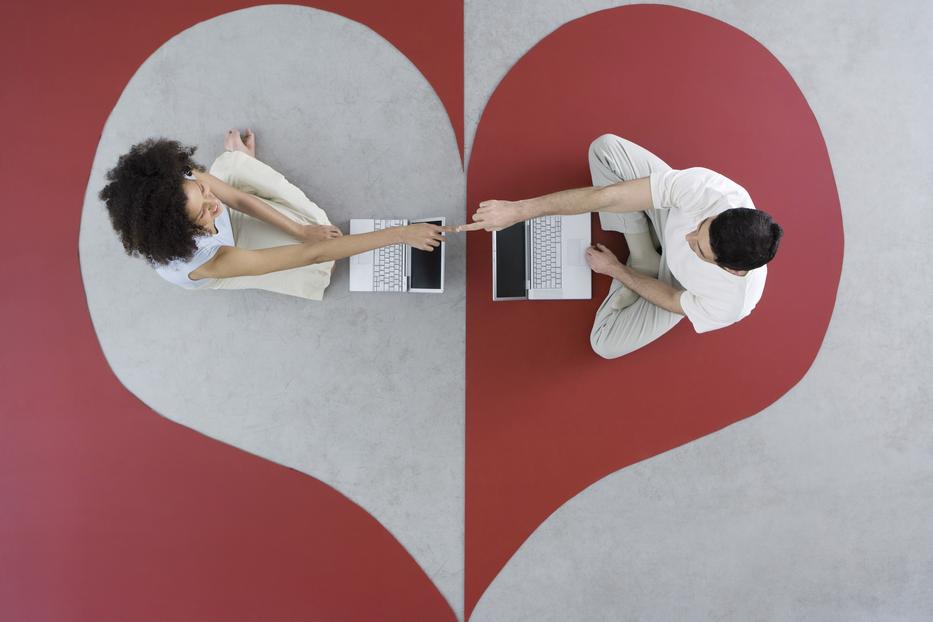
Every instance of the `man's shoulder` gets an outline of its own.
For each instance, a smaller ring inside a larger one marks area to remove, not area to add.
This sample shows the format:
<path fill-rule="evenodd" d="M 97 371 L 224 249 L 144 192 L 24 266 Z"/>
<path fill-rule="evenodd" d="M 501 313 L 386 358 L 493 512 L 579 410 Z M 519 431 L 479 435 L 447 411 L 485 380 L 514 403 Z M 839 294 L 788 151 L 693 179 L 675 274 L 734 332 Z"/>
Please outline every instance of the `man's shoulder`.
<path fill-rule="evenodd" d="M 748 272 L 742 276 L 732 274 L 715 265 L 703 263 L 701 277 L 692 281 L 693 287 L 687 288 L 696 298 L 702 298 L 706 303 L 720 311 L 723 315 L 727 316 L 740 313 L 743 306 L 747 304 L 749 300 L 760 298 L 767 278 L 767 266 L 762 266 Z"/>
<path fill-rule="evenodd" d="M 706 198 L 707 203 L 716 203 L 720 211 L 734 207 L 743 207 L 755 209 L 750 194 L 742 185 L 721 173 L 704 167 L 697 167 L 689 169 L 694 177 L 694 182 Z"/>
<path fill-rule="evenodd" d="M 717 171 L 703 167 L 691 167 L 683 169 L 674 169 L 653 174 L 651 179 L 653 200 L 656 206 L 668 208 L 677 208 L 685 212 L 702 212 L 706 216 L 712 216 L 731 208 L 740 207 L 754 208 L 750 195 L 741 185 Z"/>
<path fill-rule="evenodd" d="M 725 191 L 733 191 L 747 194 L 746 189 L 740 184 L 723 174 L 711 169 L 703 167 L 692 167 L 681 171 L 704 185 Z"/>

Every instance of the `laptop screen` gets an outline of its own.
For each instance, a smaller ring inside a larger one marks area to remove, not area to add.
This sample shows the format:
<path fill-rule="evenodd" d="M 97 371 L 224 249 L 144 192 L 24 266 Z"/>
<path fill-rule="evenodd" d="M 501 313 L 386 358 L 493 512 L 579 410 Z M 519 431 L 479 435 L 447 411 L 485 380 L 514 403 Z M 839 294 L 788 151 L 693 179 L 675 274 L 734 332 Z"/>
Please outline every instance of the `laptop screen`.
<path fill-rule="evenodd" d="M 495 267 L 496 281 L 495 298 L 523 298 L 527 297 L 526 278 L 526 254 L 525 227 L 524 223 L 519 223 L 495 233 L 496 237 L 496 263 Z"/>
<path fill-rule="evenodd" d="M 437 248 L 430 252 L 411 248 L 411 266 L 410 289 L 440 289 L 442 276 L 442 248 Z M 440 226 L 444 223 L 439 220 L 433 221 L 428 220 L 419 222 L 426 222 Z"/>

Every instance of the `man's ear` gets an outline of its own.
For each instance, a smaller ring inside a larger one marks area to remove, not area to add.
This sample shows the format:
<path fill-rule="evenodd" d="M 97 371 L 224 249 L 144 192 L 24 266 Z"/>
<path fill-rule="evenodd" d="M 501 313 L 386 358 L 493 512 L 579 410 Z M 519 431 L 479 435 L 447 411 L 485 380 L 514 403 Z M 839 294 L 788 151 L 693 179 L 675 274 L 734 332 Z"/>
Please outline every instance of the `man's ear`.
<path fill-rule="evenodd" d="M 746 275 L 748 271 L 746 270 L 736 270 L 729 268 L 727 268 L 723 267 L 723 269 L 732 274 L 738 276 L 744 276 Z"/>

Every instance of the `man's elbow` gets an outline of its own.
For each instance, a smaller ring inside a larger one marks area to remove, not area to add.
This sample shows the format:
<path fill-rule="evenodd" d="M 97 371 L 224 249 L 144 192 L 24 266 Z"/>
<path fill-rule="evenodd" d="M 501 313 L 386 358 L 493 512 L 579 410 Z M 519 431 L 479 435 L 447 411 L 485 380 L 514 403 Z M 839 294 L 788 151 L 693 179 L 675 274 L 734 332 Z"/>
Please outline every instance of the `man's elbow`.
<path fill-rule="evenodd" d="M 669 301 L 669 305 L 668 310 L 674 313 L 681 315 L 685 315 L 685 313 L 680 302 L 683 291 L 678 289 L 677 291 L 673 292 Z"/>
<path fill-rule="evenodd" d="M 649 178 L 640 178 L 622 181 L 600 188 L 599 204 L 603 206 L 599 211 L 618 213 L 626 213 L 644 211 L 653 208 L 650 187 Z"/>
<path fill-rule="evenodd" d="M 595 202 L 597 206 L 597 211 L 615 213 L 620 213 L 625 211 L 626 204 L 625 197 L 629 190 L 624 186 L 630 182 L 622 181 L 610 185 L 598 188 L 595 194 Z"/>

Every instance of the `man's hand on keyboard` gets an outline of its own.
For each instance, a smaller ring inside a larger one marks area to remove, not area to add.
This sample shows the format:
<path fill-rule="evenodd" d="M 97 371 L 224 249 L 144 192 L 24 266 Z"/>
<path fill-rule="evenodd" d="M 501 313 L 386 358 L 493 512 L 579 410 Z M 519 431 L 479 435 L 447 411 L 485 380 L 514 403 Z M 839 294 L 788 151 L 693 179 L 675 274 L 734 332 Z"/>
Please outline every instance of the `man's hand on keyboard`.
<path fill-rule="evenodd" d="M 474 223 L 461 225 L 455 229 L 459 232 L 465 232 L 483 229 L 490 231 L 497 231 L 511 226 L 528 218 L 521 207 L 519 202 L 496 200 L 489 200 L 481 203 L 472 217 Z"/>
<path fill-rule="evenodd" d="M 432 251 L 445 241 L 444 233 L 454 232 L 456 228 L 447 226 L 440 226 L 428 223 L 417 223 L 398 228 L 402 243 L 424 251 Z"/>
<path fill-rule="evenodd" d="M 585 254 L 586 260 L 592 271 L 602 274 L 608 274 L 615 268 L 621 265 L 618 259 L 608 248 L 601 244 L 597 244 L 587 248 Z"/>

